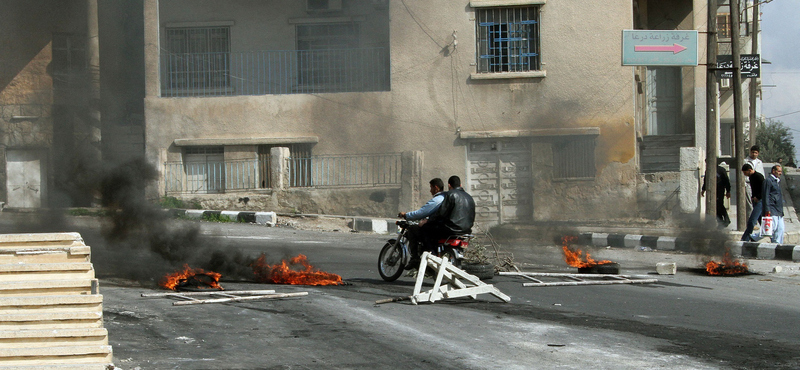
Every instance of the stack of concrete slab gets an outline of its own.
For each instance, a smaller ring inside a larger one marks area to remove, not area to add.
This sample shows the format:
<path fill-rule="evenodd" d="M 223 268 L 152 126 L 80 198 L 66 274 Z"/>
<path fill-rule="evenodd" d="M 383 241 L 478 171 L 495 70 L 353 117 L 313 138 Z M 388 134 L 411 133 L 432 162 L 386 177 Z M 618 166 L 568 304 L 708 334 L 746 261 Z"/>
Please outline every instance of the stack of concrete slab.
<path fill-rule="evenodd" d="M 82 237 L 77 233 L 45 233 L 41 234 L 0 234 L 0 369 L 106 369 L 112 364 L 112 348 L 108 344 L 107 330 L 103 326 L 102 295 L 100 295 L 91 260 L 90 248 L 84 244 Z"/>

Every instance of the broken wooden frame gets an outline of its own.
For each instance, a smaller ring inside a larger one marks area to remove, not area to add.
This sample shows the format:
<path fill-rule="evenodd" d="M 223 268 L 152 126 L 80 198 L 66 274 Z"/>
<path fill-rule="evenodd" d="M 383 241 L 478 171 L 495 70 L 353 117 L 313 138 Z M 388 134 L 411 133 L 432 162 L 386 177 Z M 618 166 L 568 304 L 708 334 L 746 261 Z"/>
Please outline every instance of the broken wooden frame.
<path fill-rule="evenodd" d="M 549 273 L 521 272 L 500 272 L 499 275 L 506 276 L 519 276 L 534 282 L 532 283 L 523 283 L 523 286 L 528 287 L 572 286 L 593 285 L 630 284 L 638 284 L 657 283 L 658 279 L 645 279 L 635 278 L 630 275 L 592 274 Z M 556 278 L 570 280 L 569 281 L 546 282 L 538 278 Z"/>
<path fill-rule="evenodd" d="M 464 271 L 454 266 L 446 259 L 440 258 L 426 252 L 422 254 L 413 295 L 405 297 L 400 297 L 381 300 L 374 302 L 377 304 L 408 300 L 415 304 L 422 302 L 433 302 L 448 298 L 464 297 L 468 296 L 474 299 L 480 294 L 490 294 L 505 302 L 510 302 L 510 297 L 504 294 L 492 285 L 482 282 L 479 278 Z M 436 273 L 434 284 L 432 289 L 422 293 L 422 284 L 425 277 L 426 268 L 432 268 Z"/>
<path fill-rule="evenodd" d="M 181 301 L 173 302 L 173 306 L 192 305 L 200 304 L 221 303 L 267 299 L 285 298 L 303 296 L 308 295 L 308 292 L 289 293 L 276 293 L 275 290 L 248 290 L 246 291 L 220 291 L 198 292 L 178 292 L 156 293 L 143 293 L 141 297 L 172 297 L 185 300 Z M 196 296 L 216 296 L 221 298 L 200 299 L 194 298 Z"/>

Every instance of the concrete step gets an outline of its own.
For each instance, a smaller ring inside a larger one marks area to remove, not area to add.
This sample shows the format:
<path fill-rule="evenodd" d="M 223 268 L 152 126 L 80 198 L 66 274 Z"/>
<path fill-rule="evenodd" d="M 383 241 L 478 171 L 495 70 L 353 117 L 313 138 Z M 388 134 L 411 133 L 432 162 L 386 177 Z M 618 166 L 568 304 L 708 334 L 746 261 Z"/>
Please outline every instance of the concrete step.
<path fill-rule="evenodd" d="M 55 312 L 42 312 L 36 311 L 32 312 L 7 314 L 0 315 L 0 330 L 42 330 L 47 329 L 51 330 L 62 329 L 95 328 L 103 328 L 103 315 L 101 306 L 98 311 L 92 310 L 84 310 L 72 311 L 65 309 Z"/>
<path fill-rule="evenodd" d="M 33 348 L 0 348 L 0 366 L 48 365 L 53 364 L 59 365 L 72 364 L 103 364 L 112 362 L 112 347 L 107 345 L 89 345 L 87 346 L 68 346 Z"/>
<path fill-rule="evenodd" d="M 79 233 L 33 233 L 29 234 L 0 234 L 0 249 L 29 248 L 66 248 L 76 246 L 85 246 L 84 242 Z"/>
<path fill-rule="evenodd" d="M 69 370 L 108 370 L 111 363 L 100 363 L 98 364 L 85 364 L 59 365 L 55 364 L 47 365 L 34 365 L 26 366 L 22 365 L 10 366 L 6 366 L 0 365 L 0 370 Z"/>
<path fill-rule="evenodd" d="M 52 280 L 85 279 L 94 279 L 94 272 L 92 264 L 88 262 L 78 262 L 76 263 L 14 263 L 0 264 L 0 282 L 20 281 L 31 280 Z"/>
<path fill-rule="evenodd" d="M 103 299 L 102 295 L 96 294 L 91 294 L 87 295 L 64 295 L 44 296 L 0 297 L 0 320 L 3 320 L 2 314 L 24 314 L 36 312 L 44 313 L 47 312 L 57 312 L 62 310 L 69 311 L 98 311 L 102 312 L 102 303 Z"/>
<path fill-rule="evenodd" d="M 0 330 L 0 348 L 22 348 L 45 347 L 80 346 L 89 345 L 108 345 L 108 331 L 104 328 L 65 328 L 67 329 L 27 330 Z"/>
<path fill-rule="evenodd" d="M 52 263 L 75 262 L 90 262 L 91 255 L 90 248 L 86 246 L 72 246 L 74 247 L 54 248 L 0 248 L 0 264 L 23 263 Z"/>
<path fill-rule="evenodd" d="M 6 297 L 25 296 L 52 295 L 71 295 L 75 294 L 82 295 L 97 293 L 98 283 L 96 279 L 70 279 L 66 280 L 27 280 L 4 282 L 0 286 L 0 296 Z"/>

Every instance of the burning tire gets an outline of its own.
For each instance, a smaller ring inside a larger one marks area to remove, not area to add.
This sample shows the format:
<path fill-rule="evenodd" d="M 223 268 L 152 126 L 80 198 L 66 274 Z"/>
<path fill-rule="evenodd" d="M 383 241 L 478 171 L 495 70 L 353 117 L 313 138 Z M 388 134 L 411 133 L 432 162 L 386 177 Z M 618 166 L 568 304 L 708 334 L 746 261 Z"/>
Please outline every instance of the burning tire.
<path fill-rule="evenodd" d="M 394 240 L 389 240 L 383 247 L 379 255 L 378 271 L 383 280 L 389 282 L 397 280 L 400 277 L 404 270 L 402 246 L 398 243 L 396 244 Z"/>
<path fill-rule="evenodd" d="M 461 269 L 468 273 L 477 277 L 482 280 L 492 279 L 495 273 L 493 264 L 464 263 L 461 267 Z"/>

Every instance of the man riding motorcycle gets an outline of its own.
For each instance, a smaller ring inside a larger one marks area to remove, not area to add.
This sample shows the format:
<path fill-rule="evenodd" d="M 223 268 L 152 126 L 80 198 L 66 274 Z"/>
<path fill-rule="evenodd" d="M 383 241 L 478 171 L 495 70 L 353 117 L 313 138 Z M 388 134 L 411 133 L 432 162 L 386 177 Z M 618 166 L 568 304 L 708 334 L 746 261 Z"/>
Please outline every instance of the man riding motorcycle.
<path fill-rule="evenodd" d="M 412 264 L 419 264 L 419 260 L 421 253 L 419 246 L 420 242 L 424 240 L 425 236 L 429 231 L 428 230 L 432 225 L 426 227 L 427 223 L 425 219 L 437 212 L 444 198 L 443 188 L 445 183 L 439 178 L 435 178 L 429 181 L 430 188 L 430 192 L 433 198 L 427 202 L 420 209 L 406 213 L 407 212 L 400 212 L 399 217 L 412 221 L 417 220 L 423 220 L 417 225 L 413 225 L 409 227 L 407 236 L 409 243 L 409 251 L 411 254 Z"/>
<path fill-rule="evenodd" d="M 436 212 L 430 218 L 426 225 L 430 224 L 423 235 L 425 248 L 429 250 L 441 239 L 445 239 L 451 236 L 458 235 L 469 234 L 474 223 L 475 215 L 475 203 L 473 199 L 461 186 L 461 179 L 457 176 L 451 176 L 448 180 L 448 186 L 449 190 L 444 195 L 444 199 Z"/>

